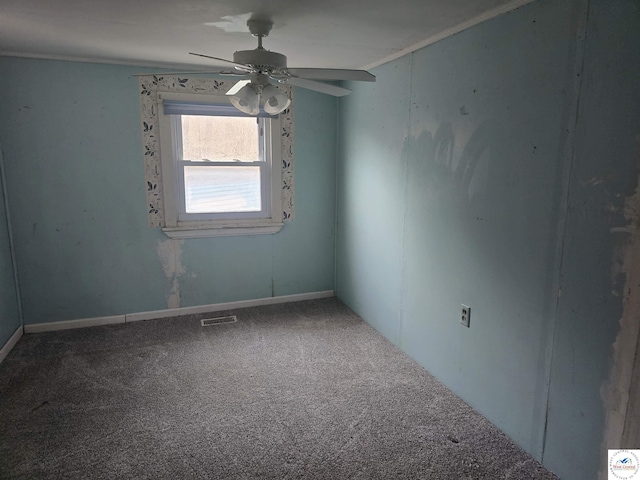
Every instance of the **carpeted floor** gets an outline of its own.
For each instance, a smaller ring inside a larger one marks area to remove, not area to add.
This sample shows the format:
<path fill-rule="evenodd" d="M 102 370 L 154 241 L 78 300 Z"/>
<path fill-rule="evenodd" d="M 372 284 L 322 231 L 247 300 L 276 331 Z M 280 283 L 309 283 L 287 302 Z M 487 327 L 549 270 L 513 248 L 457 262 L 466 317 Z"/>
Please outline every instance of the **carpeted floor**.
<path fill-rule="evenodd" d="M 212 315 L 237 314 L 237 323 L 202 327 L 197 316 L 25 335 L 0 367 L 0 479 L 375 479 L 551 479 L 555 477 L 336 299 L 320 300 L 235 310 Z"/>

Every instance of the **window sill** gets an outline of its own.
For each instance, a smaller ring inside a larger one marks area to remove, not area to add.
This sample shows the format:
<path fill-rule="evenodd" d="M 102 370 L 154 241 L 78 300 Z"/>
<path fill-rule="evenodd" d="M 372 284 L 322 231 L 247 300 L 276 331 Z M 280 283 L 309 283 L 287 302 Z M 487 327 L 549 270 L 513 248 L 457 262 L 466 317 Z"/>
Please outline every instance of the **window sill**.
<path fill-rule="evenodd" d="M 189 238 L 200 238 L 224 236 L 257 235 L 278 233 L 285 224 L 281 222 L 273 222 L 263 221 L 246 224 L 230 223 L 218 223 L 214 225 L 210 224 L 202 223 L 183 225 L 175 227 L 165 227 L 161 229 L 168 237 L 180 239 Z"/>

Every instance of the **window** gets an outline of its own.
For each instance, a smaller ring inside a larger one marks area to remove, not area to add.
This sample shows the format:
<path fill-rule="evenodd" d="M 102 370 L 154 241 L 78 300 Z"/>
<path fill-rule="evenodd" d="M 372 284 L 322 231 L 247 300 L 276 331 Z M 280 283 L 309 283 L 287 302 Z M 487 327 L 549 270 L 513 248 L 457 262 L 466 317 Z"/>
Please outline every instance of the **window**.
<path fill-rule="evenodd" d="M 164 230 L 169 236 L 181 238 L 224 235 L 275 233 L 282 227 L 281 215 L 280 120 L 262 113 L 258 117 L 248 116 L 232 107 L 226 96 L 191 94 L 158 93 L 159 111 L 160 149 L 166 226 Z"/>

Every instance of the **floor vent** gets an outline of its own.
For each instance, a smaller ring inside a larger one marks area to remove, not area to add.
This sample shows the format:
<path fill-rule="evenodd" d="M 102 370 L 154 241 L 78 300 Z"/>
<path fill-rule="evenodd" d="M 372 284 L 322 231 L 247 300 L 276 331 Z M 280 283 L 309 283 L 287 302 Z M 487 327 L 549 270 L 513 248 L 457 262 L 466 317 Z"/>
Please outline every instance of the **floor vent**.
<path fill-rule="evenodd" d="M 233 316 L 229 316 L 213 318 L 207 318 L 201 320 L 201 324 L 204 328 L 204 326 L 210 326 L 224 324 L 233 323 L 237 321 L 237 318 L 234 314 Z"/>

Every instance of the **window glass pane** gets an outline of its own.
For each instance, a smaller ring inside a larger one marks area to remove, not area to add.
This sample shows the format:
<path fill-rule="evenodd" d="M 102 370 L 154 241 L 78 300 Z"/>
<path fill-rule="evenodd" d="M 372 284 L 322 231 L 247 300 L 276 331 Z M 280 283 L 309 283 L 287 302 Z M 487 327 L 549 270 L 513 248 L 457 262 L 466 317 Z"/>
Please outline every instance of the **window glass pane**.
<path fill-rule="evenodd" d="M 259 161 L 258 126 L 255 118 L 191 115 L 181 115 L 183 151 L 183 160 L 194 161 L 222 161 L 226 162 L 235 161 L 241 162 L 246 161 Z"/>
<path fill-rule="evenodd" d="M 212 213 L 261 211 L 260 167 L 256 166 L 237 167 L 225 166 L 184 166 L 185 199 L 186 213 Z"/>

